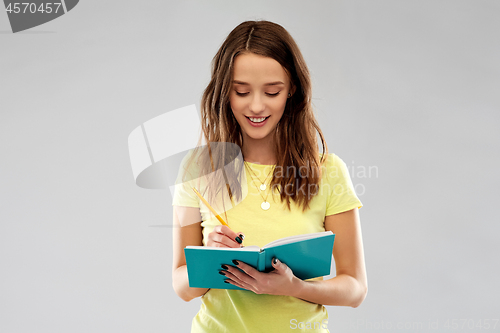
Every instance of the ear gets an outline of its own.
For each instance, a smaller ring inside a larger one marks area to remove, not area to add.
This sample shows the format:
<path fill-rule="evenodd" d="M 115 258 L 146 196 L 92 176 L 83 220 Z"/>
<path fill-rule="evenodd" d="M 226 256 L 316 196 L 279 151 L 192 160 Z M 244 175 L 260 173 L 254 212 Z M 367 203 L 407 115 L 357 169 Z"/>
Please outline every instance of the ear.
<path fill-rule="evenodd" d="M 289 97 L 293 96 L 294 93 L 296 89 L 296 86 L 294 85 L 293 84 L 289 92 L 289 93 L 291 96 Z"/>

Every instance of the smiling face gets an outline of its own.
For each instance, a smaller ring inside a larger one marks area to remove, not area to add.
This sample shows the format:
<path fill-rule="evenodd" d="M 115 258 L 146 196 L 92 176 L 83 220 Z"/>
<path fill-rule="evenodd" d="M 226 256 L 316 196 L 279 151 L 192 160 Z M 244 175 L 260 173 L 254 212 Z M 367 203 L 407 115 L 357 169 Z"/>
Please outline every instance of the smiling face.
<path fill-rule="evenodd" d="M 275 130 L 276 126 L 283 114 L 289 93 L 293 94 L 289 78 L 282 66 L 274 59 L 250 53 L 245 53 L 237 56 L 234 61 L 233 78 L 232 86 L 229 99 L 232 111 L 242 131 L 243 140 L 245 144 L 250 143 L 254 140 L 272 140 L 272 135 Z"/>

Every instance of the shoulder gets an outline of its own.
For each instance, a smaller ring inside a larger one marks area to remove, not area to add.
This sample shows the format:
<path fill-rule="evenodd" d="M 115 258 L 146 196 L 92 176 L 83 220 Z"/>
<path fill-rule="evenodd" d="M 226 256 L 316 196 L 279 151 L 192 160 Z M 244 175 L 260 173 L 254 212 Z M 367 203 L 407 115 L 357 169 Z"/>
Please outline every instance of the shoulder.
<path fill-rule="evenodd" d="M 338 168 L 343 167 L 341 168 L 346 168 L 346 163 L 337 155 L 333 153 L 330 153 L 325 155 L 321 154 L 320 155 L 320 159 L 324 156 L 325 156 L 322 165 L 321 163 L 322 168 Z"/>
<path fill-rule="evenodd" d="M 336 179 L 342 178 L 349 177 L 348 169 L 346 163 L 337 155 L 333 153 L 330 153 L 325 156 L 323 163 L 321 165 L 322 178 L 328 181 L 332 181 Z M 323 157 L 323 154 L 320 154 L 320 158 Z"/>
<path fill-rule="evenodd" d="M 182 159 L 178 163 L 178 171 L 176 183 L 179 183 L 191 180 L 199 177 L 201 169 L 199 164 L 198 157 L 199 153 L 195 150 L 197 149 L 192 149 L 186 153 Z"/>

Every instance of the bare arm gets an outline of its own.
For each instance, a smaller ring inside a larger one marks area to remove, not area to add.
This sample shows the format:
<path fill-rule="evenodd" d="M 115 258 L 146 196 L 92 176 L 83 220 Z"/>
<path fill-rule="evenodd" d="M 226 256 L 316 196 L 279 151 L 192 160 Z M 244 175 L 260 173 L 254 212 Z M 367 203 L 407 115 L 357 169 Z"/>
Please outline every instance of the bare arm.
<path fill-rule="evenodd" d="M 367 292 L 367 281 L 360 223 L 359 221 L 358 208 L 338 214 L 327 216 L 325 219 L 325 229 L 331 231 L 336 234 L 333 253 L 336 266 L 336 277 L 328 280 L 320 281 L 303 281 L 299 279 L 294 280 L 296 285 L 292 296 L 308 301 L 320 304 L 357 307 L 362 303 L 366 296 Z"/>
<path fill-rule="evenodd" d="M 193 288 L 189 287 L 186 262 L 184 252 L 184 248 L 189 245 L 203 245 L 202 240 L 202 232 L 201 221 L 196 221 L 194 224 L 193 221 L 182 221 L 182 228 L 178 215 L 188 218 L 190 216 L 195 216 L 200 214 L 190 214 L 185 212 L 197 208 L 173 206 L 173 262 L 172 275 L 173 287 L 178 296 L 182 298 L 185 301 L 189 301 L 197 297 L 204 295 L 209 289 L 205 288 Z M 176 214 L 179 209 L 186 210 L 181 214 Z"/>

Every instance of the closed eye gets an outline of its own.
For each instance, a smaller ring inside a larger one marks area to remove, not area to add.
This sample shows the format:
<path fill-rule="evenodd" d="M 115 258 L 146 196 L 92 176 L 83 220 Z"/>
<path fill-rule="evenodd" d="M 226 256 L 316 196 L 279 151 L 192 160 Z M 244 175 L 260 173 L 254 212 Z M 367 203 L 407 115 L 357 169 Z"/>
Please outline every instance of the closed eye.
<path fill-rule="evenodd" d="M 248 92 L 246 93 L 238 93 L 240 92 L 235 91 L 236 95 L 239 96 L 245 96 L 249 93 Z M 269 93 L 266 93 L 266 95 L 271 96 L 276 96 L 281 92 L 278 92 L 273 94 Z"/>

